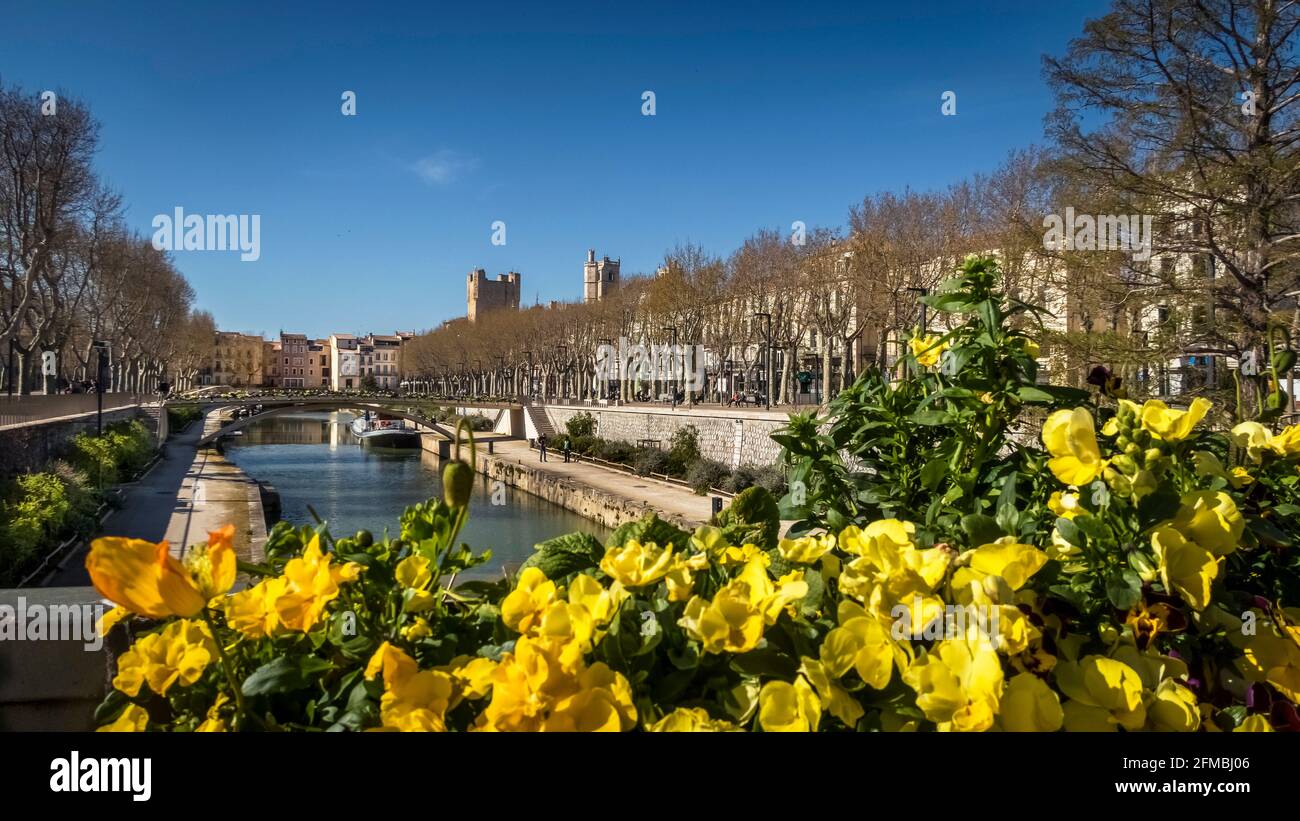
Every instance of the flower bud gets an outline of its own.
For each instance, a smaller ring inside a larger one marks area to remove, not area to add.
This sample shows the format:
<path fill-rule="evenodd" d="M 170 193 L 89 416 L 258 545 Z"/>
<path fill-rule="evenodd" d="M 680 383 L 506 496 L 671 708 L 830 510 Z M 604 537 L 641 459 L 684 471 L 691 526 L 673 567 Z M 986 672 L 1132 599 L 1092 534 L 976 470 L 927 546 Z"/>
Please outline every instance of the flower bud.
<path fill-rule="evenodd" d="M 444 500 L 449 507 L 460 508 L 468 505 L 473 487 L 474 472 L 470 465 L 461 460 L 451 460 L 443 469 L 443 484 Z"/>

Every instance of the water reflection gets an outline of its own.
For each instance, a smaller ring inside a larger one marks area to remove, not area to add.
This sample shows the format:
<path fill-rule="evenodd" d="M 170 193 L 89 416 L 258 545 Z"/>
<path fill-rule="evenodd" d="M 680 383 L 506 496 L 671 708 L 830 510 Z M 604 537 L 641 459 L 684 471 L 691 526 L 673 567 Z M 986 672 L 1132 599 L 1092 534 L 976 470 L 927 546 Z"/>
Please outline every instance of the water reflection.
<path fill-rule="evenodd" d="M 313 522 L 308 505 L 340 535 L 367 528 L 379 536 L 386 528 L 396 535 L 400 514 L 406 506 L 441 494 L 441 468 L 433 454 L 413 449 L 362 448 L 349 427 L 353 414 L 300 414 L 268 418 L 244 428 L 244 435 L 227 440 L 226 455 L 252 477 L 272 484 L 281 495 L 282 519 L 298 524 Z M 506 487 L 497 491 L 495 505 L 489 480 L 480 476 L 462 538 L 477 551 L 491 547 L 494 559 L 471 575 L 500 576 L 503 566 L 512 569 L 529 556 L 535 543 L 576 530 L 588 531 L 603 541 L 609 531 L 601 526 L 539 498 Z"/>

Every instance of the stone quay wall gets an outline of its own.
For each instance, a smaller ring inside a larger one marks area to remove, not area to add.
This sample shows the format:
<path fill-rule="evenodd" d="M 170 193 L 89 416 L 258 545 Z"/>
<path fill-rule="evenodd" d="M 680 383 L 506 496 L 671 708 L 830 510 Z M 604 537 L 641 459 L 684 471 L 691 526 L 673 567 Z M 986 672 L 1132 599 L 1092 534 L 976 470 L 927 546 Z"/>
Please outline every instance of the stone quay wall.
<path fill-rule="evenodd" d="M 546 405 L 544 411 L 553 428 L 563 434 L 568 420 L 582 412 L 590 413 L 597 421 L 596 436 L 635 444 L 640 440 L 657 440 L 662 448 L 667 448 L 675 431 L 690 424 L 696 428 L 701 455 L 734 468 L 741 466 L 764 467 L 775 464 L 781 449 L 770 437 L 773 432 L 785 426 L 788 418 L 785 413 L 736 409 L 693 409 L 682 407 L 672 410 L 664 408 Z"/>
<path fill-rule="evenodd" d="M 73 437 L 82 432 L 94 432 L 96 428 L 96 413 L 89 413 L 46 421 L 25 423 L 0 428 L 0 476 L 37 471 L 62 455 Z M 103 412 L 103 426 L 137 417 L 153 431 L 158 421 L 135 406 Z"/>

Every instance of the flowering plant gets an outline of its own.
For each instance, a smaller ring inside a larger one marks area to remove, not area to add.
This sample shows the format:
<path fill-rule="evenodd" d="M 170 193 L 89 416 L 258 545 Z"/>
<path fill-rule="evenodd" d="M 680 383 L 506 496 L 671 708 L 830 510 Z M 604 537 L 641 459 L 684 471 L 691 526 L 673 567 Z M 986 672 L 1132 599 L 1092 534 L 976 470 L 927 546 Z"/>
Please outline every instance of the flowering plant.
<path fill-rule="evenodd" d="M 1300 431 L 1246 422 L 1225 433 L 1207 430 L 1208 402 L 1174 410 L 1155 400 L 1099 409 L 1081 392 L 1036 384 L 1036 349 L 1024 327 L 1036 309 L 998 296 L 993 262 L 972 258 L 930 305 L 967 321 L 916 346 L 907 377 L 893 384 L 868 373 L 821 418 L 797 415 L 778 436 L 791 472 L 790 492 L 780 503 L 760 487 L 740 493 L 712 524 L 687 532 L 651 516 L 619 527 L 604 544 L 583 533 L 543 542 L 511 580 L 454 584 L 457 573 L 487 560 L 456 540 L 468 506 L 467 465 L 453 460 L 443 481 L 447 497 L 410 508 L 395 538 L 333 538 L 323 526 L 273 529 L 262 565 L 238 564 L 224 530 L 177 559 L 162 545 L 110 539 L 96 541 L 87 563 L 97 588 L 121 606 L 110 617 L 135 635 L 99 715 L 106 730 L 346 729 L 522 731 L 1093 730 L 1300 730 L 1300 611 L 1288 607 L 1300 594 L 1296 492 Z M 1038 436 L 1026 437 L 1026 408 L 1047 411 Z M 241 569 L 251 584 L 229 595 Z M 781 513 L 797 522 L 781 536 Z"/>

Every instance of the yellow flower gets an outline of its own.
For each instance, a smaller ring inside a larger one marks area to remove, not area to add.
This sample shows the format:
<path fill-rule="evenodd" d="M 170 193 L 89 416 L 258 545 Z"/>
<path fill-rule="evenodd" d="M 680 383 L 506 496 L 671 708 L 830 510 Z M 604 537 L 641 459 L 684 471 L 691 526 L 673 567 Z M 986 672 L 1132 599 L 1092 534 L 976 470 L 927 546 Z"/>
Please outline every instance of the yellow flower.
<path fill-rule="evenodd" d="M 770 681 L 763 685 L 759 698 L 759 724 L 765 732 L 814 732 L 818 729 L 822 710 L 820 702 L 812 686 L 800 675 L 793 684 L 778 680 Z"/>
<path fill-rule="evenodd" d="M 1035 341 L 1028 338 L 1024 338 L 1023 345 L 1023 349 L 1026 355 L 1032 359 L 1037 359 L 1041 354 L 1040 345 Z"/>
<path fill-rule="evenodd" d="M 1268 428 L 1258 422 L 1248 421 L 1237 424 L 1231 431 L 1231 437 L 1235 445 L 1246 450 L 1249 458 L 1257 464 L 1261 462 L 1264 454 L 1274 452 L 1273 438 Z"/>
<path fill-rule="evenodd" d="M 1247 717 L 1231 731 L 1235 732 L 1276 732 L 1266 717 L 1260 714 L 1254 714 Z"/>
<path fill-rule="evenodd" d="M 284 587 L 284 579 L 276 578 L 262 581 L 258 584 L 227 597 L 223 603 L 227 624 L 249 638 L 260 638 L 270 635 L 276 627 L 277 618 L 273 603 L 276 596 Z"/>
<path fill-rule="evenodd" d="M 1227 481 L 1235 488 L 1240 488 L 1252 483 L 1254 479 L 1243 466 L 1236 466 L 1229 472 L 1214 453 L 1202 450 L 1194 453 L 1192 458 L 1195 470 L 1198 476 L 1209 478 L 1221 477 Z"/>
<path fill-rule="evenodd" d="M 1147 709 L 1154 729 L 1169 732 L 1192 732 L 1200 728 L 1200 712 L 1195 694 L 1188 688 L 1180 685 L 1171 678 L 1166 678 L 1160 681 L 1154 692 L 1154 698 Z"/>
<path fill-rule="evenodd" d="M 1276 621 L 1268 614 L 1257 609 L 1251 609 L 1254 619 L 1254 634 L 1249 636 L 1240 623 L 1233 629 L 1228 629 L 1228 635 L 1233 644 L 1244 650 L 1244 656 L 1236 662 L 1247 679 L 1254 681 L 1264 681 L 1274 686 L 1293 703 L 1300 702 L 1300 629 L 1294 622 L 1300 618 L 1300 612 L 1290 608 L 1281 612 L 1281 621 Z"/>
<path fill-rule="evenodd" d="M 330 554 L 321 553 L 318 535 L 314 535 L 301 556 L 290 560 L 285 566 L 280 584 L 268 585 L 267 592 L 274 597 L 269 603 L 274 610 L 277 624 L 290 630 L 306 632 L 318 624 L 327 604 L 338 596 L 340 584 L 355 580 L 363 568 L 355 563 L 332 567 Z"/>
<path fill-rule="evenodd" d="M 947 341 L 936 335 L 915 336 L 909 342 L 911 352 L 920 366 L 928 368 L 937 366 L 943 353 L 947 348 Z"/>
<path fill-rule="evenodd" d="M 114 626 L 132 614 L 125 607 L 117 606 L 102 614 L 97 624 L 96 629 L 98 636 L 107 636 Z"/>
<path fill-rule="evenodd" d="M 1300 424 L 1287 427 L 1272 439 L 1271 446 L 1274 452 L 1283 457 L 1290 458 L 1300 456 Z"/>
<path fill-rule="evenodd" d="M 1113 731 L 1117 725 L 1130 730 L 1141 729 L 1146 720 L 1141 677 L 1135 670 L 1122 662 L 1099 655 L 1091 655 L 1078 662 L 1063 662 L 1055 666 L 1054 672 L 1057 685 L 1070 699 L 1064 706 L 1064 725 L 1067 731 Z"/>
<path fill-rule="evenodd" d="M 146 684 L 156 693 L 163 695 L 176 682 L 188 687 L 199 679 L 210 662 L 216 658 L 216 647 L 206 623 L 192 620 L 171 621 L 161 630 L 142 637 L 118 659 L 118 671 L 113 681 L 113 687 L 133 697 L 137 696 L 142 686 Z"/>
<path fill-rule="evenodd" d="M 781 539 L 778 544 L 778 550 L 781 556 L 788 561 L 798 564 L 814 564 L 825 554 L 836 546 L 836 536 L 829 534 L 820 536 L 807 536 L 796 539 Z"/>
<path fill-rule="evenodd" d="M 1004 537 L 996 542 L 984 545 L 964 555 L 968 565 L 960 568 L 954 573 L 952 583 L 954 588 L 965 588 L 973 581 L 983 582 L 989 575 L 1003 578 L 1012 591 L 1019 589 L 1046 564 L 1048 558 L 1045 553 L 1032 546 L 1016 542 L 1013 537 Z"/>
<path fill-rule="evenodd" d="M 850 600 L 840 600 L 837 616 L 839 624 L 828 633 L 819 650 L 821 664 L 830 677 L 839 679 L 851 669 L 855 670 L 864 683 L 877 690 L 882 690 L 889 684 L 894 667 L 905 671 L 911 659 L 906 643 L 894 641 L 888 628 L 880 620 L 869 615 L 865 609 Z"/>
<path fill-rule="evenodd" d="M 204 721 L 195 728 L 194 732 L 228 732 L 227 722 L 221 717 L 221 708 L 230 700 L 224 693 L 219 693 L 213 704 L 208 710 Z"/>
<path fill-rule="evenodd" d="M 629 540 L 623 547 L 608 547 L 599 567 L 612 578 L 629 588 L 640 587 L 652 584 L 663 578 L 672 567 L 673 549 L 671 544 L 661 548 L 653 542 L 642 543 L 635 540 Z"/>
<path fill-rule="evenodd" d="M 432 572 L 430 568 L 430 560 L 422 555 L 412 555 L 398 563 L 395 569 L 395 579 L 403 587 L 413 589 L 423 589 L 432 581 Z"/>
<path fill-rule="evenodd" d="M 427 731 L 441 732 L 446 730 L 445 715 L 454 694 L 454 681 L 451 675 L 441 670 L 418 670 L 416 663 L 402 650 L 385 641 L 372 657 L 366 669 L 366 677 L 371 678 L 382 672 L 385 689 L 380 702 L 382 726 L 404 732 Z"/>
<path fill-rule="evenodd" d="M 1171 524 L 1186 537 L 1217 556 L 1224 556 L 1236 550 L 1239 545 L 1245 526 L 1244 518 L 1229 495 L 1221 491 L 1204 490 L 1184 494 L 1181 499 L 1182 505 Z"/>
<path fill-rule="evenodd" d="M 637 713 L 633 703 L 630 685 L 622 675 L 611 670 L 601 661 L 581 672 L 577 680 L 577 691 L 557 701 L 551 713 L 544 723 L 542 729 L 549 732 L 619 732 L 631 729 L 635 726 Z"/>
<path fill-rule="evenodd" d="M 702 708 L 690 708 L 678 707 L 657 722 L 646 727 L 647 732 L 731 732 L 739 729 L 733 724 L 724 720 L 714 719 Z"/>
<path fill-rule="evenodd" d="M 363 569 L 360 565 L 350 562 L 341 566 L 332 566 L 332 555 L 321 553 L 318 536 L 313 536 L 301 557 L 296 557 L 287 563 L 282 576 L 265 579 L 254 586 L 227 597 L 223 604 L 228 625 L 250 638 L 259 638 L 272 635 L 280 628 L 307 632 L 320 622 L 325 608 L 339 593 L 339 585 L 355 580 Z"/>
<path fill-rule="evenodd" d="M 1053 458 L 1048 463 L 1049 469 L 1062 484 L 1080 486 L 1088 484 L 1094 480 L 1105 466 L 1105 461 L 1101 458 L 1095 434 L 1093 419 L 1085 409 L 1078 408 L 1071 410 L 1060 410 L 1050 415 L 1043 426 L 1042 438 L 1046 448 Z"/>
<path fill-rule="evenodd" d="M 413 623 L 402 629 L 402 636 L 409 641 L 417 641 L 432 635 L 432 630 L 427 621 L 422 617 L 416 617 Z"/>
<path fill-rule="evenodd" d="M 1198 397 L 1192 401 L 1187 411 L 1170 409 L 1165 403 L 1159 400 L 1147 400 L 1141 408 L 1140 416 L 1142 427 L 1154 436 L 1166 442 L 1176 442 L 1187 438 L 1212 407 L 1212 403 L 1205 399 Z"/>
<path fill-rule="evenodd" d="M 775 622 L 785 607 L 807 595 L 807 584 L 798 572 L 782 577 L 775 585 L 770 579 L 762 562 L 756 559 L 746 564 L 740 574 L 717 591 L 711 602 L 696 595 L 689 601 L 678 623 L 710 653 L 741 653 L 751 651 L 762 637 L 764 627 Z"/>
<path fill-rule="evenodd" d="M 98 727 L 96 732 L 142 732 L 146 730 L 149 718 L 148 713 L 140 706 L 133 704 L 129 704 L 114 722 Z"/>
<path fill-rule="evenodd" d="M 850 729 L 854 728 L 865 712 L 860 703 L 834 678 L 819 660 L 803 657 L 799 671 L 808 682 L 812 684 L 819 698 L 820 703 L 825 705 L 827 711 Z"/>
<path fill-rule="evenodd" d="M 1048 504 L 1049 509 L 1059 517 L 1073 519 L 1086 511 L 1081 507 L 1078 494 L 1069 492 L 1056 491 L 1051 494 Z"/>
<path fill-rule="evenodd" d="M 910 605 L 916 595 L 929 602 L 934 588 L 945 576 L 953 554 L 947 548 L 938 546 L 924 550 L 917 549 L 913 543 L 915 524 L 894 519 L 872 522 L 864 530 L 853 526 L 848 527 L 838 536 L 841 549 L 858 556 L 842 569 L 838 579 L 841 592 L 864 603 L 869 611 L 885 624 L 893 622 L 893 610 L 901 601 Z M 914 620 L 921 617 L 921 613 L 913 613 Z"/>
<path fill-rule="evenodd" d="M 543 615 L 557 597 L 557 589 L 555 583 L 547 579 L 543 571 L 535 567 L 527 567 L 520 573 L 516 587 L 501 603 L 501 615 L 503 623 L 509 628 L 521 633 L 531 633 L 540 622 Z"/>
<path fill-rule="evenodd" d="M 992 727 L 999 708 L 999 700 L 1003 687 L 1003 673 L 1000 659 L 990 642 L 976 633 L 964 638 L 940 641 L 910 666 L 902 675 L 903 681 L 917 692 L 916 703 L 928 719 L 934 722 L 940 731 L 959 731 L 982 732 Z"/>
<path fill-rule="evenodd" d="M 593 577 L 586 574 L 578 574 L 570 583 L 567 591 L 569 603 L 583 606 L 589 612 L 594 623 L 598 626 L 606 625 L 617 612 L 621 605 L 630 595 L 619 582 L 614 582 L 607 590 Z"/>
<path fill-rule="evenodd" d="M 1168 592 L 1178 594 L 1197 611 L 1203 610 L 1210 602 L 1212 584 L 1219 572 L 1218 560 L 1208 551 L 1195 542 L 1187 540 L 1177 529 L 1166 526 L 1155 529 L 1151 536 L 1151 543 L 1158 560 L 1161 580 Z"/>
<path fill-rule="evenodd" d="M 156 544 L 144 540 L 109 537 L 94 540 L 86 559 L 86 567 L 95 588 L 108 599 L 138 615 L 158 619 L 170 616 L 191 617 L 202 611 L 209 600 L 228 591 L 235 578 L 235 557 L 229 536 L 234 534 L 230 526 L 210 534 L 210 543 L 205 547 L 192 549 L 184 564 L 171 555 L 166 541 Z"/>
<path fill-rule="evenodd" d="M 748 543 L 742 546 L 726 546 L 719 557 L 719 564 L 724 567 L 731 567 L 746 564 L 753 560 L 760 560 L 765 568 L 770 565 L 771 558 L 761 547 Z"/>
<path fill-rule="evenodd" d="M 1011 732 L 1055 732 L 1061 728 L 1064 716 L 1058 694 L 1040 678 L 1030 673 L 1022 672 L 1011 678 L 1001 698 L 999 722 L 1004 729 Z"/>
<path fill-rule="evenodd" d="M 524 636 L 517 641 L 513 652 L 504 654 L 500 662 L 490 671 L 491 701 L 477 720 L 477 728 L 488 731 L 617 731 L 630 729 L 637 723 L 630 685 L 624 677 L 600 662 L 584 669 L 580 654 L 570 659 L 564 657 L 574 645 Z"/>

